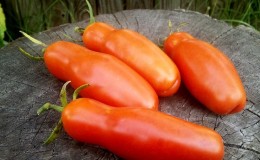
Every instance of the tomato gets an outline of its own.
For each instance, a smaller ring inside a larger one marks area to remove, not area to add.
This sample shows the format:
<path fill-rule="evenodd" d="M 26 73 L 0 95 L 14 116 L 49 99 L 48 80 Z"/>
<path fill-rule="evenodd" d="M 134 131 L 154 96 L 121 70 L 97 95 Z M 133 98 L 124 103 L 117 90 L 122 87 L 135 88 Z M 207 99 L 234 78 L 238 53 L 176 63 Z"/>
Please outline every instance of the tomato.
<path fill-rule="evenodd" d="M 170 56 L 177 66 L 180 72 L 182 80 L 187 88 L 195 98 L 196 98 L 203 104 L 212 111 L 219 114 L 226 114 L 235 113 L 241 111 L 245 107 L 246 101 L 246 94 L 241 80 L 237 71 L 235 67 L 231 61 L 226 55 L 216 48 L 208 43 L 204 42 L 193 37 L 189 34 L 184 32 L 176 32 L 168 37 L 165 42 L 164 47 L 165 52 Z"/>
<path fill-rule="evenodd" d="M 110 54 L 117 57 L 128 65 L 136 71 L 150 83 L 155 90 L 159 96 L 169 96 L 177 92 L 180 85 L 180 75 L 177 67 L 165 53 L 158 47 L 152 42 L 142 35 L 134 31 L 126 29 L 116 29 L 109 25 L 101 22 L 97 22 L 88 26 L 85 30 L 82 39 L 87 48 L 104 53 Z"/>
<path fill-rule="evenodd" d="M 191 123 L 161 112 L 139 107 L 118 108 L 109 106 L 94 100 L 85 98 L 80 98 L 69 103 L 62 112 L 62 121 L 64 129 L 73 139 L 86 143 L 99 145 L 105 148 L 119 156 L 125 159 L 146 160 L 210 160 L 222 160 L 224 153 L 224 148 L 223 141 L 220 135 L 215 131 L 205 127 Z"/>
<path fill-rule="evenodd" d="M 56 77 L 64 81 L 71 81 L 71 85 L 75 88 L 87 83 L 91 86 L 79 92 L 82 97 L 89 97 L 110 105 L 123 107 L 136 106 L 154 109 L 158 109 L 158 97 L 150 84 L 131 68 L 121 61 L 113 56 L 92 51 L 82 46 L 70 42 L 58 41 L 48 46 L 45 51 L 44 58 L 45 63 L 49 71 Z"/>

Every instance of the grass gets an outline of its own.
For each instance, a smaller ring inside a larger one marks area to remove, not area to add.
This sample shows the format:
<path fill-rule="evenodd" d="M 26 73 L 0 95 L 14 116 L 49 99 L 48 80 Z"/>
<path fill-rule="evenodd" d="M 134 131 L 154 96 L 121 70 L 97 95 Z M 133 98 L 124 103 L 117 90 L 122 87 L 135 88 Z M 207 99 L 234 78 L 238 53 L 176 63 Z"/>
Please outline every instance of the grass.
<path fill-rule="evenodd" d="M 85 0 L 43 0 L 45 1 L 37 0 L 10 0 L 5 2 L 4 7 L 7 20 L 7 34 L 6 32 L 7 41 L 13 40 L 20 36 L 18 31 L 21 30 L 30 34 L 39 32 L 64 23 L 69 23 L 83 20 L 87 17 L 87 13 Z M 181 0 L 177 1 L 167 0 L 162 1 L 160 0 L 153 0 L 153 6 L 149 3 L 150 8 L 155 9 L 171 9 L 180 8 L 197 11 L 211 16 L 217 19 L 223 20 L 235 26 L 240 24 L 255 28 L 256 30 L 260 30 L 260 0 L 188 0 Z M 105 7 L 106 7 L 115 8 L 115 9 L 109 12 L 114 12 L 118 11 L 112 4 L 118 5 L 118 0 L 111 1 L 110 6 L 103 6 L 108 4 L 103 2 L 103 0 L 90 0 L 91 4 L 94 5 L 94 13 L 101 14 Z M 130 9 L 135 8 L 136 3 L 131 3 L 121 0 L 120 4 L 125 5 L 122 7 L 117 7 L 121 9 L 126 8 Z M 137 3 L 143 3 L 141 0 Z M 141 7 L 146 5 L 137 5 Z M 127 5 L 134 5 L 132 6 L 126 6 Z"/>
<path fill-rule="evenodd" d="M 7 19 L 7 32 L 6 34 L 9 41 L 13 40 L 20 36 L 19 30 L 25 31 L 25 32 L 30 34 L 39 32 L 50 28 L 59 25 L 66 23 L 72 23 L 81 20 L 82 11 L 84 11 L 85 7 L 85 1 L 79 0 L 72 0 L 74 1 L 66 0 L 46 0 L 42 1 L 38 0 L 8 0 L 5 5 L 5 12 Z"/>
<path fill-rule="evenodd" d="M 229 23 L 233 25 L 244 24 L 242 25 L 250 26 L 258 30 L 260 29 L 260 1 L 258 0 L 244 0 L 240 1 L 236 0 L 237 1 L 227 0 L 225 5 L 226 6 L 217 8 L 217 11 L 211 14 L 213 15 L 210 16 L 220 19 L 224 20 Z"/>

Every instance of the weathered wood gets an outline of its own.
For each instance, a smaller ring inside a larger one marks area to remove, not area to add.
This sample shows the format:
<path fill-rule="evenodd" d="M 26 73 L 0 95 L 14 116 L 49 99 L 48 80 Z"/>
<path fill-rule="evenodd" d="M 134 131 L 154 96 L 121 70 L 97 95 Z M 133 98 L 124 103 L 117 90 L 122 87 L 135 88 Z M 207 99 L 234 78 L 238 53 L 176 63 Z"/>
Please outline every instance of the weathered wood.
<path fill-rule="evenodd" d="M 173 96 L 165 98 L 160 98 L 160 107 L 161 111 L 186 120 L 212 128 L 221 134 L 224 140 L 225 148 L 225 160 L 232 160 L 240 159 L 247 160 L 254 160 L 260 158 L 260 69 L 260 33 L 248 28 L 241 26 L 233 28 L 225 23 L 195 12 L 180 10 L 169 11 L 161 10 L 130 10 L 120 12 L 113 14 L 100 15 L 95 18 L 99 21 L 106 22 L 118 28 L 128 28 L 143 34 L 157 44 L 169 34 L 168 24 L 168 20 L 171 20 L 174 28 L 184 21 L 188 25 L 182 26 L 181 30 L 191 33 L 193 36 L 206 41 L 214 45 L 226 53 L 234 63 L 240 75 L 247 92 L 247 102 L 246 109 L 242 112 L 237 114 L 224 116 L 216 115 L 206 109 L 190 95 L 183 85 L 178 93 Z M 36 111 L 42 104 L 48 101 L 54 103 L 59 101 L 59 92 L 63 82 L 58 80 L 49 73 L 45 67 L 43 62 L 34 62 L 25 57 L 18 51 L 17 46 L 22 47 L 31 53 L 41 55 L 41 47 L 37 46 L 33 44 L 25 38 L 21 38 L 16 40 L 0 50 L 0 139 L 0 159 L 84 159 L 88 160 L 99 159 L 120 159 L 108 151 L 97 146 L 79 143 L 72 140 L 69 136 L 64 133 L 55 141 L 49 145 L 43 145 L 42 142 L 49 134 L 57 121 L 59 114 L 53 111 L 50 111 L 38 117 Z M 64 25 L 34 35 L 34 37 L 48 44 L 61 39 L 71 41 L 73 38 L 78 44 L 81 39 L 79 35 L 73 31 L 75 26 L 85 27 L 87 24 L 86 20 L 78 23 Z"/>

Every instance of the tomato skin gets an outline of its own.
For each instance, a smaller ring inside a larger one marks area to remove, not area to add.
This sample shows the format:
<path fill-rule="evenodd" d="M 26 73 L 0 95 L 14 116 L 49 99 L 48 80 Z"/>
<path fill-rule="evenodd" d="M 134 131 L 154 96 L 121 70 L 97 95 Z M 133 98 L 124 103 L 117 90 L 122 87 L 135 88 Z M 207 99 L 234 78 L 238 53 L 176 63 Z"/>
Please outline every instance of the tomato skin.
<path fill-rule="evenodd" d="M 83 40 L 84 43 L 87 48 L 94 51 L 101 52 L 102 45 L 104 41 L 106 35 L 110 33 L 112 31 L 116 29 L 113 27 L 104 23 L 97 22 L 88 26 L 89 30 L 86 29 L 83 34 Z M 92 28 L 95 28 L 95 30 L 90 29 Z M 84 38 L 85 37 L 92 37 L 90 38 Z M 97 30 L 101 31 L 99 32 L 95 31 Z"/>
<path fill-rule="evenodd" d="M 153 89 L 146 80 L 141 77 L 141 76 L 128 66 L 113 56 L 92 51 L 82 46 L 69 42 L 59 41 L 48 46 L 44 54 L 44 61 L 49 71 L 56 77 L 64 81 L 70 81 L 74 89 L 84 84 L 89 84 L 90 86 L 80 92 L 80 95 L 84 97 L 89 97 L 110 105 L 127 107 L 136 105 L 138 106 L 158 110 L 158 97 Z"/>
<path fill-rule="evenodd" d="M 178 32 L 169 36 L 166 40 L 164 44 L 164 48 L 166 53 L 170 56 L 175 63 L 179 69 L 183 81 L 187 88 L 195 98 L 196 98 L 203 104 L 212 111 L 218 114 L 229 114 L 239 112 L 244 109 L 246 102 L 246 94 L 241 80 L 233 64 L 226 55 L 219 50 L 213 46 L 203 41 L 196 39 L 187 33 Z"/>
<path fill-rule="evenodd" d="M 180 74 L 177 67 L 165 53 L 158 47 L 152 42 L 145 37 L 138 33 L 127 29 L 116 29 L 109 25 L 101 22 L 97 22 L 88 26 L 85 30 L 82 38 L 85 45 L 90 49 L 113 55 L 120 59 L 136 71 L 149 82 L 156 91 L 159 96 L 168 96 L 172 95 L 177 92 L 180 85 Z M 92 37 L 95 35 L 95 38 Z"/>
<path fill-rule="evenodd" d="M 138 107 L 118 108 L 109 106 L 94 100 L 82 98 L 71 102 L 67 105 L 62 113 L 62 120 L 65 131 L 74 139 L 78 141 L 99 145 L 109 150 L 119 156 L 125 159 L 146 160 L 150 159 L 163 160 L 197 160 L 198 158 L 201 160 L 222 160 L 224 153 L 224 147 L 222 137 L 216 132 L 208 128 L 194 124 L 161 112 Z"/>

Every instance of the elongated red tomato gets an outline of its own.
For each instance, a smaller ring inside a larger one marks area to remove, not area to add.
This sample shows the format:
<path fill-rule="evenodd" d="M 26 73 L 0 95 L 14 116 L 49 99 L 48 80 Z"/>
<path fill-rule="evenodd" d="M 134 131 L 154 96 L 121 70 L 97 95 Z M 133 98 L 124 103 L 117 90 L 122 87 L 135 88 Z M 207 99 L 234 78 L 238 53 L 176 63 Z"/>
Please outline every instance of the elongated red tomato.
<path fill-rule="evenodd" d="M 213 46 L 203 41 L 196 39 L 187 33 L 178 32 L 169 36 L 166 40 L 164 46 L 165 51 L 172 59 L 178 67 L 180 71 L 182 79 L 184 83 L 193 96 L 197 98 L 204 105 L 214 112 L 220 114 L 226 114 L 235 113 L 241 111 L 245 107 L 246 101 L 246 94 L 242 83 L 233 63 L 229 59 L 226 55 L 219 50 Z"/>
<path fill-rule="evenodd" d="M 161 112 L 138 107 L 119 108 L 112 107 L 91 99 L 83 98 L 70 102 L 64 109 L 62 113 L 62 120 L 65 131 L 73 138 L 79 141 L 99 145 L 109 150 L 124 159 L 145 160 L 222 160 L 224 153 L 223 141 L 220 135 L 215 131 L 205 127 L 201 126 L 179 119 Z"/>
<path fill-rule="evenodd" d="M 64 81 L 71 81 L 72 87 L 77 88 L 84 84 L 90 84 L 90 86 L 79 93 L 84 97 L 89 97 L 110 105 L 123 107 L 136 106 L 153 109 L 158 109 L 158 97 L 153 89 L 145 79 L 124 63 L 118 59 L 110 55 L 100 53 L 89 50 L 82 46 L 72 43 L 63 41 L 59 41 L 48 46 L 44 54 L 44 61 L 49 71 L 58 78 Z"/>
<path fill-rule="evenodd" d="M 145 37 L 138 33 L 127 29 L 116 29 L 109 25 L 101 22 L 97 22 L 88 26 L 85 30 L 83 36 L 83 41 L 87 48 L 97 51 L 113 55 L 117 57 L 127 64 L 136 71 L 150 83 L 155 90 L 159 96 L 169 96 L 177 92 L 180 85 L 180 75 L 178 70 L 176 66 L 166 54 L 162 50 L 149 40 Z"/>

